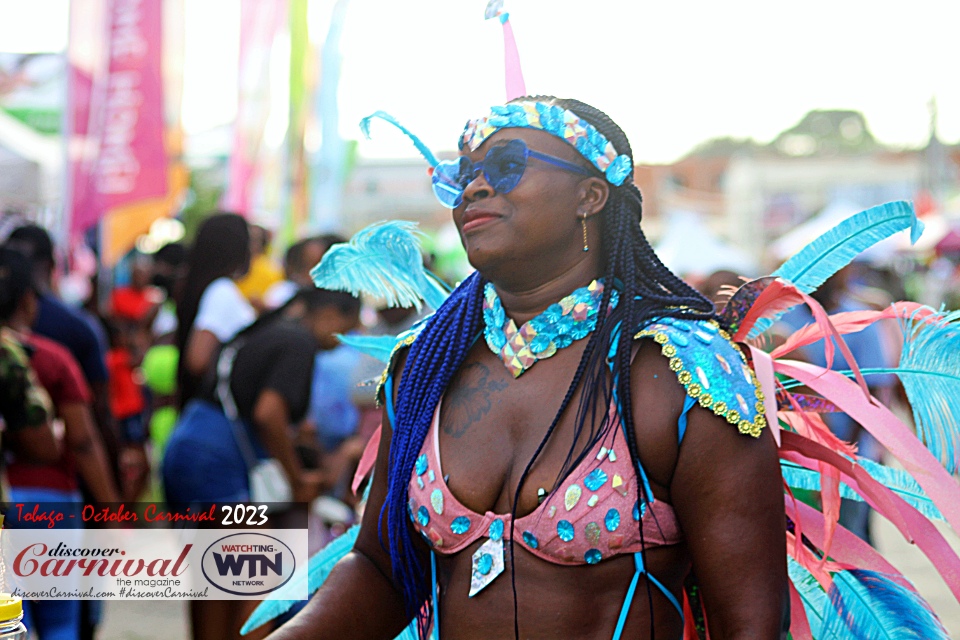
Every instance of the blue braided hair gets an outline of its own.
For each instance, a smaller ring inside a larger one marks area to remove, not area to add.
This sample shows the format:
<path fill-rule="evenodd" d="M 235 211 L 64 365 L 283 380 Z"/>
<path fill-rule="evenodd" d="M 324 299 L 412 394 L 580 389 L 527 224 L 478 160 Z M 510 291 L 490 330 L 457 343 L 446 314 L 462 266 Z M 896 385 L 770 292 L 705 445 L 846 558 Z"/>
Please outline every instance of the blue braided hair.
<path fill-rule="evenodd" d="M 524 483 L 582 382 L 583 390 L 578 403 L 572 444 L 552 491 L 609 432 L 613 424 L 608 411 L 615 390 L 630 457 L 636 468 L 641 467 L 634 426 L 630 388 L 631 348 L 635 332 L 658 316 L 723 321 L 715 314 L 713 304 L 661 263 L 640 228 L 642 201 L 640 192 L 630 177 L 621 185 L 612 187 L 601 217 L 601 235 L 604 258 L 602 273 L 605 283 L 615 283 L 620 292 L 618 307 L 609 315 L 601 313 L 557 413 L 523 473 L 514 495 L 510 540 L 510 567 L 514 592 L 515 634 L 519 639 L 513 536 L 512 528 Z M 409 481 L 438 403 L 482 328 L 482 279 L 477 273 L 465 280 L 427 323 L 411 347 L 397 393 L 394 433 L 390 451 L 389 484 L 385 504 L 387 535 L 395 582 L 410 615 L 416 616 L 421 637 L 426 638 L 431 616 L 430 577 L 413 544 L 407 506 Z M 632 157 L 631 145 L 619 126 L 603 112 L 580 101 L 543 96 L 517 98 L 517 101 L 551 102 L 571 111 L 595 126 L 621 153 Z M 614 286 L 606 286 L 600 308 L 607 309 Z M 638 504 L 652 501 L 637 482 Z M 606 363 L 609 346 L 617 341 L 612 367 Z M 576 446 L 585 430 L 590 430 L 585 445 Z M 647 599 L 652 612 L 652 594 L 647 580 Z M 642 520 L 639 531 L 643 542 Z M 654 624 L 651 614 L 651 639 Z"/>
<path fill-rule="evenodd" d="M 402 596 L 409 614 L 416 615 L 421 637 L 426 637 L 431 613 L 422 605 L 429 600 L 429 579 L 422 561 L 414 548 L 408 516 L 408 485 L 418 455 L 431 425 L 434 412 L 451 379 L 462 363 L 480 331 L 483 280 L 477 272 L 461 283 L 428 321 L 410 348 L 398 390 L 389 461 L 388 490 L 383 507 L 386 516 L 388 551 L 391 559 L 395 582 Z"/>

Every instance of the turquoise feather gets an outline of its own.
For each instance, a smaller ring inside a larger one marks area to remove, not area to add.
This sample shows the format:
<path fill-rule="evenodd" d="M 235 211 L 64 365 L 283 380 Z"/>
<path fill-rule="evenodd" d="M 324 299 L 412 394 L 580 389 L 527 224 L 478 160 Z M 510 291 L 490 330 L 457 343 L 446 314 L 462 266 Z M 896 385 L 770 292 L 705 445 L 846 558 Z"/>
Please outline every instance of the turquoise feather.
<path fill-rule="evenodd" d="M 335 245 L 328 250 L 319 264 L 310 273 L 317 287 L 329 289 L 349 291 L 355 295 L 363 293 L 385 299 L 389 306 L 422 308 L 421 299 L 436 310 L 449 295 L 439 281 L 424 269 L 419 241 L 416 235 L 416 223 L 401 221 L 389 221 L 374 224 L 356 233 L 349 242 Z"/>
<path fill-rule="evenodd" d="M 893 468 L 859 457 L 856 461 L 876 480 L 885 486 L 925 516 L 932 519 L 945 520 L 940 511 L 909 473 L 904 470 Z M 785 460 L 781 460 L 781 469 L 784 480 L 790 488 L 816 491 L 820 491 L 820 473 Z M 845 483 L 840 483 L 840 497 L 863 502 L 863 498 Z"/>
<path fill-rule="evenodd" d="M 833 577 L 833 586 L 830 591 L 830 606 L 826 611 L 819 634 L 814 634 L 818 640 L 833 635 L 845 638 L 871 640 L 949 640 L 948 634 L 927 603 L 916 593 L 880 573 L 861 570 L 851 570 L 838 572 Z"/>
<path fill-rule="evenodd" d="M 416 148 L 432 167 L 436 167 L 439 161 L 426 144 L 421 141 L 419 137 L 414 134 L 390 114 L 381 110 L 378 110 L 372 114 L 363 118 L 360 122 L 360 127 L 362 132 L 367 139 L 370 139 L 370 124 L 373 118 L 378 118 L 384 120 L 397 128 L 411 140 Z"/>
<path fill-rule="evenodd" d="M 918 435 L 927 447 L 940 461 L 950 473 L 955 474 L 960 470 L 960 393 L 960 322 L 960 312 L 954 312 L 920 319 L 916 315 L 901 321 L 904 339 L 900 362 L 895 372 L 902 382 L 910 402 Z"/>
<path fill-rule="evenodd" d="M 342 344 L 349 346 L 384 363 L 389 363 L 392 354 L 394 349 L 400 340 L 397 336 L 384 335 L 382 336 L 368 336 L 344 335 L 338 334 L 337 337 Z"/>
<path fill-rule="evenodd" d="M 262 602 L 254 611 L 242 627 L 241 632 L 244 635 L 287 612 L 299 601 L 288 599 L 291 594 L 303 590 L 303 581 L 307 580 L 308 596 L 312 595 L 325 581 L 336 563 L 353 549 L 359 530 L 359 525 L 355 525 L 335 539 L 309 559 L 306 575 L 298 573 L 285 585 L 273 593 L 270 598 Z"/>
<path fill-rule="evenodd" d="M 916 217 L 912 205 L 905 201 L 893 201 L 861 212 L 844 220 L 812 242 L 791 258 L 772 274 L 790 282 L 804 293 L 811 293 L 831 276 L 848 264 L 861 252 L 899 231 L 909 228 L 911 232 L 911 242 L 916 242 L 923 230 L 923 223 Z M 772 325 L 776 318 L 760 318 L 747 337 L 755 338 Z"/>
<path fill-rule="evenodd" d="M 820 631 L 825 613 L 830 606 L 826 593 L 820 586 L 816 579 L 801 565 L 792 557 L 788 556 L 788 574 L 801 599 L 813 637 L 817 640 L 841 640 L 844 636 L 830 635 L 822 635 Z"/>
<path fill-rule="evenodd" d="M 324 583 L 335 565 L 353 549 L 359 532 L 359 525 L 354 525 L 310 558 L 307 571 L 308 597 L 313 595 Z M 241 636 L 246 634 L 287 612 L 300 601 L 283 599 L 303 586 L 304 574 L 298 574 L 293 577 L 289 583 L 275 592 L 271 598 L 261 602 L 242 627 Z M 414 621 L 394 640 L 419 640 Z"/>

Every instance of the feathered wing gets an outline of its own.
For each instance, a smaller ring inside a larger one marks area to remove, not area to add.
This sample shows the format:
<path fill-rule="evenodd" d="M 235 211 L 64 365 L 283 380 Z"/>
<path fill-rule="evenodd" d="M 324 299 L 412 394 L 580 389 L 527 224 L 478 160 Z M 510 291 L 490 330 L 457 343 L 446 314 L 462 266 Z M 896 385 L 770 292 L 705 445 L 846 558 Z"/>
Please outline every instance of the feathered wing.
<path fill-rule="evenodd" d="M 241 635 L 245 635 L 290 610 L 299 601 L 283 599 L 298 589 L 302 590 L 304 578 L 308 583 L 308 597 L 313 595 L 326 581 L 335 565 L 353 549 L 359 532 L 359 525 L 354 525 L 310 558 L 306 576 L 302 574 L 295 575 L 288 584 L 275 592 L 271 598 L 262 602 L 253 612 L 241 629 Z M 411 624 L 394 640 L 418 640 L 415 625 Z"/>
<path fill-rule="evenodd" d="M 772 274 L 790 282 L 804 293 L 812 293 L 827 279 L 849 263 L 859 253 L 897 232 L 909 228 L 911 232 L 911 241 L 915 242 L 923 231 L 923 224 L 916 216 L 910 203 L 903 201 L 895 201 L 868 209 L 848 218 L 809 244 Z M 774 319 L 762 318 L 755 323 L 748 338 L 755 338 L 772 325 Z"/>
<path fill-rule="evenodd" d="M 384 335 L 382 336 L 366 336 L 362 335 L 358 336 L 337 334 L 337 337 L 341 343 L 351 347 L 384 363 L 389 363 L 391 355 L 400 340 L 397 336 Z"/>
<path fill-rule="evenodd" d="M 433 153 L 421 139 L 400 123 L 395 117 L 384 111 L 378 110 L 372 114 L 363 118 L 359 125 L 364 136 L 368 139 L 370 138 L 370 127 L 371 121 L 375 118 L 381 119 L 394 126 L 410 139 L 416 148 L 432 167 L 436 167 L 439 162 Z"/>
<path fill-rule="evenodd" d="M 865 469 L 870 475 L 928 518 L 944 521 L 945 519 L 940 511 L 915 480 L 905 470 L 893 468 L 859 457 L 856 462 Z M 781 460 L 781 470 L 785 482 L 790 488 L 816 491 L 820 490 L 820 472 L 786 460 Z M 840 484 L 840 494 L 842 498 L 863 501 L 863 497 L 844 483 Z"/>
<path fill-rule="evenodd" d="M 364 293 L 385 299 L 389 306 L 422 308 L 421 299 L 436 310 L 447 297 L 447 293 L 437 280 L 426 272 L 423 265 L 419 241 L 416 235 L 416 223 L 404 221 L 389 221 L 374 224 L 358 232 L 349 242 L 335 245 L 328 250 L 319 264 L 310 272 L 315 284 L 322 288 L 348 291 L 356 295 Z"/>
<path fill-rule="evenodd" d="M 308 597 L 314 593 L 328 577 L 334 565 L 353 549 L 359 530 L 359 525 L 355 525 L 342 535 L 335 539 L 309 559 L 307 571 L 305 574 L 297 574 L 285 585 L 273 593 L 270 598 L 262 602 L 254 611 L 242 627 L 241 632 L 244 635 L 270 621 L 289 611 L 299 601 L 288 599 L 290 595 L 303 590 L 303 582 L 307 581 Z"/>
<path fill-rule="evenodd" d="M 823 624 L 823 618 L 830 604 L 826 594 L 812 574 L 792 557 L 788 556 L 788 575 L 800 597 L 814 638 L 818 640 L 842 640 L 837 635 L 821 635 L 821 628 Z"/>
<path fill-rule="evenodd" d="M 960 322 L 960 311 L 941 315 L 912 314 L 901 321 L 904 339 L 899 367 L 894 371 L 902 382 L 910 402 L 918 436 L 950 473 L 957 474 L 960 469 L 960 408 L 956 401 L 960 396 Z"/>
<path fill-rule="evenodd" d="M 848 570 L 835 574 L 833 585 L 830 591 L 830 606 L 826 609 L 818 639 L 832 636 L 868 640 L 949 640 L 948 634 L 927 603 L 914 592 L 881 573 L 859 570 Z"/>

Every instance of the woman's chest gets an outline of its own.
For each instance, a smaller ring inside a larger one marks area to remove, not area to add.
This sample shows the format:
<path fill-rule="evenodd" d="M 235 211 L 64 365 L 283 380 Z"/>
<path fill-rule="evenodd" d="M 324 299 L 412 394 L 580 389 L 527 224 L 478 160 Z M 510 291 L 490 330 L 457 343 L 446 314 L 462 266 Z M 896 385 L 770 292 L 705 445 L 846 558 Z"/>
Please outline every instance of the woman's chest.
<path fill-rule="evenodd" d="M 451 490 L 465 506 L 477 512 L 493 511 L 498 513 L 511 512 L 515 489 L 536 454 L 536 460 L 527 473 L 517 513 L 522 515 L 536 509 L 539 489 L 549 492 L 563 469 L 574 440 L 578 394 L 574 395 L 568 407 L 558 416 L 577 363 L 567 370 L 563 361 L 548 364 L 562 366 L 548 367 L 543 363 L 516 379 L 493 357 L 467 359 L 448 388 L 442 402 L 437 429 L 433 435 L 443 473 Z M 587 442 L 588 425 L 574 449 L 582 448 Z"/>

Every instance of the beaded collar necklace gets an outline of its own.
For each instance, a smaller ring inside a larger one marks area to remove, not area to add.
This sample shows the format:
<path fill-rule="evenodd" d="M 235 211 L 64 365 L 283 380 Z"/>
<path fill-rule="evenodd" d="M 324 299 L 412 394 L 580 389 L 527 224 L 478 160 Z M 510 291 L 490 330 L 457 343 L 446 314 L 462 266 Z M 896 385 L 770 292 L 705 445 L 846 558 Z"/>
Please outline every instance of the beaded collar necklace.
<path fill-rule="evenodd" d="M 595 280 L 585 287 L 579 288 L 518 328 L 513 320 L 507 317 L 493 285 L 489 282 L 485 285 L 483 306 L 484 336 L 489 349 L 501 359 L 507 369 L 516 378 L 539 361 L 550 357 L 558 351 L 589 335 L 596 325 L 597 315 L 605 287 L 601 280 Z M 615 289 L 611 295 L 610 309 L 616 306 L 619 294 Z"/>

